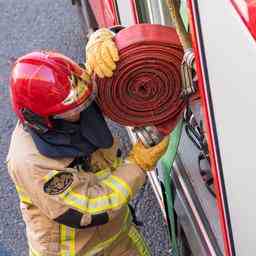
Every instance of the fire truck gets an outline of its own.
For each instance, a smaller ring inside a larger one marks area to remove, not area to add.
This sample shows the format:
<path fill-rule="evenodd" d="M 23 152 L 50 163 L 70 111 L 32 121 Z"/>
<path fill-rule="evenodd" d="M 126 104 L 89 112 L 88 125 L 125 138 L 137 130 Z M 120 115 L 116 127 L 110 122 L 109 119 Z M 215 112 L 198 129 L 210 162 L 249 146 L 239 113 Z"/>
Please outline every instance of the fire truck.
<path fill-rule="evenodd" d="M 157 37 L 157 33 L 154 34 L 155 25 L 159 24 L 166 29 L 175 29 L 178 35 L 182 34 L 189 38 L 190 45 L 183 44 L 183 57 L 179 68 L 183 89 L 187 99 L 185 110 L 170 133 L 171 143 L 166 153 L 159 162 L 156 170 L 148 175 L 163 214 L 167 222 L 172 246 L 172 255 L 229 255 L 254 255 L 256 248 L 255 238 L 256 234 L 256 210 L 254 199 L 256 192 L 256 174 L 255 159 L 256 123 L 254 116 L 256 104 L 255 95 L 256 26 L 256 0 L 233 0 L 213 1 L 185 0 L 176 1 L 154 0 L 75 0 L 71 2 L 76 5 L 85 36 L 100 27 L 112 27 L 118 25 L 129 28 L 135 24 L 146 24 L 147 30 Z M 138 131 L 127 127 L 132 142 L 139 138 L 147 141 L 150 131 L 142 128 Z M 176 9 L 176 16 L 171 14 L 172 8 Z M 183 31 L 179 30 L 180 23 Z M 159 38 L 162 36 L 159 29 Z"/>

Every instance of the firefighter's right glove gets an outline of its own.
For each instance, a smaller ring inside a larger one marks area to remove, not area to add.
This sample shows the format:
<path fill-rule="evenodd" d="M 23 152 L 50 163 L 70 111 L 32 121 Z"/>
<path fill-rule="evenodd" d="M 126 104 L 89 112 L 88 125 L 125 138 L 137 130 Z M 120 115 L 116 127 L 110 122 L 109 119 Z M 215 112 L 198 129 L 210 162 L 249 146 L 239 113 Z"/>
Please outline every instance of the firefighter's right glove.
<path fill-rule="evenodd" d="M 135 144 L 130 152 L 127 160 L 135 163 L 142 169 L 146 171 L 150 171 L 156 166 L 157 162 L 165 152 L 168 146 L 169 142 L 169 137 L 166 137 L 157 145 L 153 147 L 149 148 L 145 148 L 143 144 L 139 142 Z"/>
<path fill-rule="evenodd" d="M 113 74 L 113 72 L 116 68 L 116 63 L 119 59 L 118 49 L 113 40 L 114 34 L 113 32 L 106 28 L 101 28 L 95 32 L 91 35 L 88 42 L 86 46 L 86 66 L 87 70 L 90 74 L 95 73 L 101 78 L 106 77 L 111 77 Z"/>

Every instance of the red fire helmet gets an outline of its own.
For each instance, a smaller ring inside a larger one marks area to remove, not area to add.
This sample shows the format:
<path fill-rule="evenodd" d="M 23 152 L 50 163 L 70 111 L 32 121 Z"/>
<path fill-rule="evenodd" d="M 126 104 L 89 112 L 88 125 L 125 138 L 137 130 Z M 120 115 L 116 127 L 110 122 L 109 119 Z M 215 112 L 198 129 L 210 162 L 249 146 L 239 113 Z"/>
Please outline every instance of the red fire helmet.
<path fill-rule="evenodd" d="M 59 53 L 53 52 L 37 51 L 39 52 L 33 52 L 22 57 L 16 61 L 12 70 L 10 84 L 11 99 L 14 110 L 22 123 L 26 122 L 32 127 L 38 122 L 49 128 L 52 126 L 49 117 L 57 117 L 61 118 L 82 110 L 96 97 L 96 87 L 88 80 L 88 75 L 86 80 L 85 80 L 87 72 L 69 58 Z"/>

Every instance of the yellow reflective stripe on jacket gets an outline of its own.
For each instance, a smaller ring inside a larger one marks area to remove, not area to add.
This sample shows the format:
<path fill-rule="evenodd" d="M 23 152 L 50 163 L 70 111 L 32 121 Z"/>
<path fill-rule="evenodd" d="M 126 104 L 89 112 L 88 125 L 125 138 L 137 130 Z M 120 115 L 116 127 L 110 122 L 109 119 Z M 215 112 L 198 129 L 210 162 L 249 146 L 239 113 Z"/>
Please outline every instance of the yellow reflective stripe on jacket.
<path fill-rule="evenodd" d="M 98 196 L 94 198 L 91 198 L 86 195 L 80 194 L 75 191 L 70 187 L 65 191 L 59 195 L 63 200 L 67 204 L 85 213 L 95 214 L 111 209 L 115 209 L 120 207 L 128 202 L 131 196 L 131 189 L 124 181 L 113 175 L 112 175 L 102 181 L 102 183 L 107 186 L 113 191 L 111 194 Z"/>
<path fill-rule="evenodd" d="M 54 170 L 52 170 L 52 171 L 47 174 L 47 175 L 43 177 L 43 179 L 46 183 L 48 181 L 56 175 L 56 174 L 61 173 L 61 172 Z"/>
<path fill-rule="evenodd" d="M 123 159 L 119 157 L 120 158 L 116 158 L 113 163 L 111 167 L 111 168 L 115 169 L 122 165 L 123 161 Z"/>
<path fill-rule="evenodd" d="M 107 178 L 112 174 L 111 171 L 111 170 L 113 171 L 119 167 L 123 163 L 123 159 L 121 158 L 116 158 L 113 162 L 111 166 L 104 169 L 95 173 L 96 177 L 97 175 L 98 180 L 102 180 Z"/>
<path fill-rule="evenodd" d="M 20 199 L 20 201 L 26 204 L 32 204 L 32 203 L 31 199 L 30 199 L 22 188 L 16 185 L 16 189 Z"/>
<path fill-rule="evenodd" d="M 29 256 L 42 256 L 34 250 L 30 245 L 29 247 Z"/>
<path fill-rule="evenodd" d="M 109 168 L 105 168 L 107 169 L 104 169 L 95 173 L 95 174 L 97 177 L 99 181 L 100 181 L 107 178 L 111 175 L 111 169 Z"/>
<path fill-rule="evenodd" d="M 129 208 L 127 207 L 126 213 L 125 215 L 123 224 L 121 230 L 110 238 L 109 239 L 102 242 L 98 244 L 88 252 L 83 255 L 84 256 L 92 256 L 102 251 L 106 248 L 108 247 L 119 238 L 120 235 L 128 230 L 130 223 L 131 225 L 132 220 Z"/>
<path fill-rule="evenodd" d="M 109 187 L 114 191 L 119 194 L 125 199 L 123 200 L 129 201 L 130 197 L 131 199 L 132 193 L 131 189 L 129 186 L 126 182 L 116 176 L 112 175 L 108 177 L 108 178 L 101 182 L 104 184 Z"/>
<path fill-rule="evenodd" d="M 75 229 L 64 225 L 60 225 L 60 231 L 61 245 L 60 243 L 61 249 L 60 256 L 75 256 Z"/>
<path fill-rule="evenodd" d="M 74 256 L 76 255 L 75 248 L 75 229 L 64 225 L 60 225 L 60 256 Z M 30 245 L 29 247 L 29 255 L 32 256 L 44 256 L 36 252 Z"/>
<path fill-rule="evenodd" d="M 118 208 L 127 202 L 123 200 L 123 198 L 118 195 L 114 193 L 112 193 L 108 195 L 99 196 L 95 198 L 89 198 L 88 196 L 77 193 L 71 190 L 70 191 L 66 191 L 59 195 L 63 200 L 65 203 L 85 213 L 96 214 L 107 210 L 112 209 Z"/>
<path fill-rule="evenodd" d="M 138 230 L 133 226 L 131 226 L 130 231 L 129 229 L 128 235 L 132 241 L 133 244 L 137 251 L 138 251 L 139 255 L 140 256 L 149 256 L 151 255 L 148 247 L 144 239 L 140 234 Z"/>

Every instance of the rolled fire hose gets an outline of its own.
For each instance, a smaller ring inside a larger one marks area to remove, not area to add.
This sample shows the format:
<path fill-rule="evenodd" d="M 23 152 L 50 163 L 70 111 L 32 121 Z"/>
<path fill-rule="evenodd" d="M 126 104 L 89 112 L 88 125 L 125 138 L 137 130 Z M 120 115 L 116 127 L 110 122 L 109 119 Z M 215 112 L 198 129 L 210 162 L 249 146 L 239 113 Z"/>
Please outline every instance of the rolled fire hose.
<path fill-rule="evenodd" d="M 136 127 L 154 126 L 160 131 L 165 134 L 169 134 L 176 126 L 182 115 L 185 107 L 185 103 L 181 97 L 182 87 L 180 69 L 183 58 L 183 50 L 175 28 L 152 24 L 138 24 L 122 30 L 115 36 L 115 41 L 119 50 L 120 58 L 114 75 L 109 79 L 95 79 L 98 86 L 98 101 L 104 114 L 112 120 L 122 125 Z M 177 244 L 174 235 L 175 235 L 173 221 L 171 220 L 172 245 L 174 253 L 177 251 Z"/>
<path fill-rule="evenodd" d="M 152 24 L 137 24 L 122 30 L 115 36 L 115 41 L 119 50 L 120 59 L 117 64 L 117 68 L 112 78 L 96 79 L 98 87 L 98 101 L 104 114 L 112 120 L 124 126 L 142 127 L 149 126 L 156 126 L 158 130 L 165 134 L 169 134 L 174 129 L 184 110 L 185 104 L 180 96 L 182 88 L 181 83 L 180 68 L 183 56 L 183 51 L 177 34 L 175 28 Z"/>

